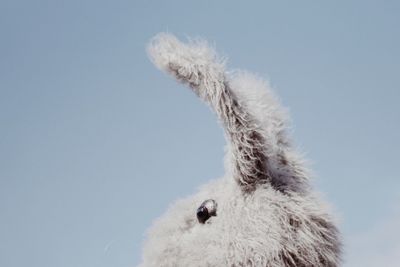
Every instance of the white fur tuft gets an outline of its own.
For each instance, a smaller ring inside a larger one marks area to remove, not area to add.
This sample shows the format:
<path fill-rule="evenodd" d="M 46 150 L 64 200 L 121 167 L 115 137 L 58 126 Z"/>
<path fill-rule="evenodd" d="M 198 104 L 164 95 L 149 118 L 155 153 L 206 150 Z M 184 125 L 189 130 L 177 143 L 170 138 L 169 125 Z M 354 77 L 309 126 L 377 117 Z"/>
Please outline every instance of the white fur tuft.
<path fill-rule="evenodd" d="M 150 58 L 158 68 L 172 75 L 179 81 L 187 85 L 214 110 L 224 128 L 228 143 L 226 157 L 226 172 L 225 176 L 204 186 L 194 195 L 174 203 L 166 213 L 155 222 L 149 233 L 144 249 L 141 267 L 216 266 L 245 267 L 322 266 L 335 267 L 340 264 L 341 246 L 339 235 L 333 219 L 325 205 L 310 188 L 309 175 L 302 159 L 291 144 L 286 132 L 287 124 L 287 115 L 270 88 L 269 84 L 256 76 L 246 72 L 226 73 L 223 63 L 205 41 L 191 41 L 183 44 L 171 34 L 161 33 L 152 39 L 148 47 Z M 217 204 L 217 216 L 210 217 L 205 224 L 197 222 L 196 211 L 199 205 L 208 199 L 213 199 Z"/>

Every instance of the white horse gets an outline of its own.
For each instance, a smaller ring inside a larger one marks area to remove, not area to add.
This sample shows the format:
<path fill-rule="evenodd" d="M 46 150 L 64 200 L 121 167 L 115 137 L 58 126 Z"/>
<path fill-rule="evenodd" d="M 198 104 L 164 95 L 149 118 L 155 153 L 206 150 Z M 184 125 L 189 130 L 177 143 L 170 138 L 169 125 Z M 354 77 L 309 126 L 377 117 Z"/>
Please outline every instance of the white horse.
<path fill-rule="evenodd" d="M 176 202 L 164 215 L 155 222 L 150 231 L 144 247 L 141 267 L 243 266 L 279 267 L 284 266 L 336 266 L 340 264 L 341 245 L 338 231 L 325 206 L 313 192 L 309 182 L 309 174 L 301 158 L 294 149 L 286 133 L 286 113 L 282 108 L 266 82 L 247 72 L 226 73 L 223 63 L 205 41 L 190 41 L 184 44 L 170 34 L 160 33 L 149 43 L 148 52 L 155 65 L 189 87 L 214 110 L 224 128 L 228 142 L 226 156 L 226 173 L 223 178 L 212 181 L 203 187 L 194 195 Z"/>

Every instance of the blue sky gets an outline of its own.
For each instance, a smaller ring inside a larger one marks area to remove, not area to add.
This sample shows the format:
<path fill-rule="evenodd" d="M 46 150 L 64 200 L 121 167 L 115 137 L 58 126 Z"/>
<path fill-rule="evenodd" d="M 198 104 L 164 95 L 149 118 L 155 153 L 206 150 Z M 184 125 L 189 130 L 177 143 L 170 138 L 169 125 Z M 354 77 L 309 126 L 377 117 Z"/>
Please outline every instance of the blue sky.
<path fill-rule="evenodd" d="M 400 65 L 400 5 L 395 1 L 201 1 L 1 1 L 0 6 L 0 266 L 19 266 L 46 267 L 135 266 L 140 260 L 140 250 L 146 229 L 174 200 L 194 192 L 198 186 L 223 174 L 223 134 L 213 114 L 190 92 L 152 66 L 145 53 L 146 42 L 159 31 L 169 31 L 181 38 L 199 36 L 209 40 L 221 54 L 229 57 L 229 67 L 253 71 L 269 79 L 285 106 L 289 107 L 293 122 L 292 132 L 296 144 L 311 160 L 316 177 L 314 184 L 334 206 L 340 219 L 345 242 L 345 266 L 395 266 L 400 249 L 400 208 L 400 182 L 397 171 L 399 165 Z"/>

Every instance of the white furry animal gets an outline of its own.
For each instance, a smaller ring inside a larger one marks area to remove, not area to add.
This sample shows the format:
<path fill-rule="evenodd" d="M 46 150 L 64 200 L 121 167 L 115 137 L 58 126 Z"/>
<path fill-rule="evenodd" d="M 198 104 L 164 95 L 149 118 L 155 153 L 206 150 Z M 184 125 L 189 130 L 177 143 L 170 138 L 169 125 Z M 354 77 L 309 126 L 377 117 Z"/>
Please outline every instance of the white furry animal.
<path fill-rule="evenodd" d="M 294 150 L 286 133 L 286 114 L 271 91 L 268 84 L 255 76 L 245 72 L 226 73 L 223 63 L 205 41 L 190 41 L 184 44 L 170 34 L 160 33 L 149 43 L 148 52 L 155 65 L 162 70 L 172 75 L 179 81 L 190 86 L 192 90 L 214 110 L 223 126 L 228 142 L 226 156 L 226 173 L 223 178 L 213 181 L 202 187 L 197 194 L 176 202 L 165 214 L 155 222 L 150 231 L 144 249 L 141 267 L 212 266 L 261 266 L 265 267 L 298 266 L 338 266 L 340 262 L 340 240 L 338 231 L 327 209 L 313 192 L 309 184 L 309 175 L 299 155 Z"/>

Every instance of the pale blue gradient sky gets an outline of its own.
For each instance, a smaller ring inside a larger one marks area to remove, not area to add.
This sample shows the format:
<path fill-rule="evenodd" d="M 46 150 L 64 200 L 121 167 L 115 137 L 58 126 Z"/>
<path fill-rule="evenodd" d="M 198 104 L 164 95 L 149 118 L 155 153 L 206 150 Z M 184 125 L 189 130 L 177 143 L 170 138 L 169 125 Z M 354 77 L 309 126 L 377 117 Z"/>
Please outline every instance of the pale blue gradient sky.
<path fill-rule="evenodd" d="M 180 36 L 201 36 L 216 44 L 219 52 L 230 57 L 229 67 L 248 69 L 269 78 L 285 106 L 289 107 L 293 120 L 293 135 L 297 145 L 307 154 L 317 175 L 315 185 L 335 207 L 341 219 L 341 229 L 345 237 L 347 266 L 358 266 L 384 258 L 394 265 L 389 259 L 400 252 L 400 232 L 394 222 L 399 221 L 400 182 L 399 178 L 400 96 L 400 6 L 397 1 L 247 1 L 144 1 L 1 1 L 0 9 L 0 266 L 65 267 L 135 266 L 140 260 L 140 249 L 145 231 L 173 200 L 191 194 L 198 186 L 223 174 L 223 134 L 213 114 L 193 94 L 153 67 L 146 56 L 145 45 L 155 33 L 167 30 Z"/>

